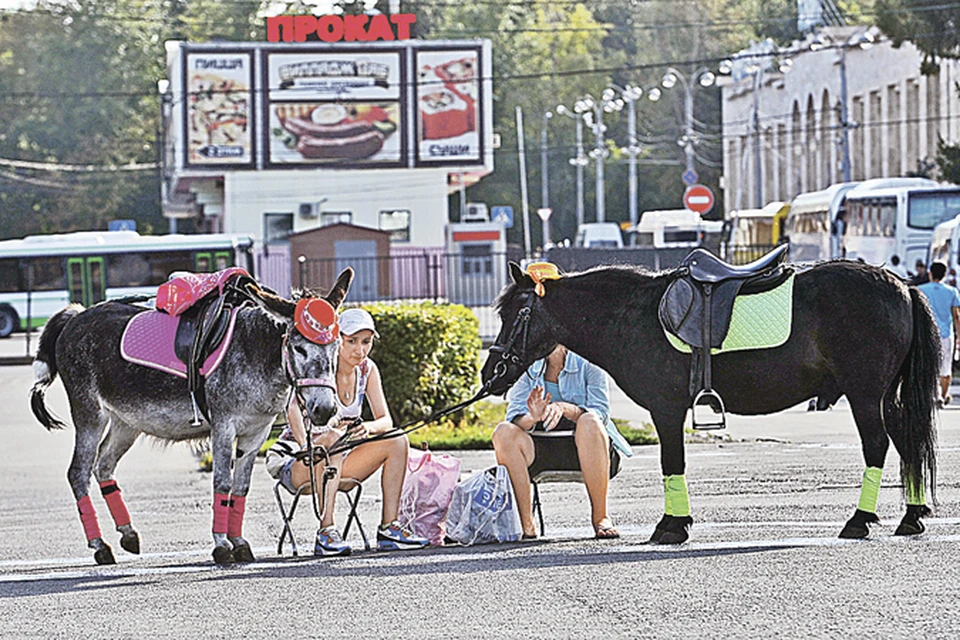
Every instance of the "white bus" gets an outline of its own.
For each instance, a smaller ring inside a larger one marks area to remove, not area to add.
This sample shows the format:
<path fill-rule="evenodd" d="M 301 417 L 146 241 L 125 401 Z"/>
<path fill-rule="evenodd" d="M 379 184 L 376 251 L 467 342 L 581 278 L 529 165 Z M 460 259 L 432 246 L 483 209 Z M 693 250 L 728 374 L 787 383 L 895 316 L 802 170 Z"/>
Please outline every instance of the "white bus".
<path fill-rule="evenodd" d="M 252 272 L 251 249 L 254 241 L 250 236 L 217 234 L 143 236 L 133 231 L 85 231 L 73 233 L 31 236 L 21 239 L 0 241 L 0 337 L 7 337 L 15 330 L 25 330 L 41 326 L 56 312 L 72 301 L 88 307 L 104 300 L 139 294 L 153 295 L 172 271 L 212 272 L 231 266 L 240 266 Z"/>
<path fill-rule="evenodd" d="M 859 260 L 876 265 L 881 265 L 905 277 L 918 259 L 926 260 L 934 229 L 939 224 L 960 215 L 960 187 L 934 184 L 919 186 L 903 186 L 869 189 L 855 188 L 847 193 L 844 203 L 845 210 L 842 240 L 843 256 L 848 259 Z"/>
<path fill-rule="evenodd" d="M 943 281 L 955 287 L 957 275 L 960 271 L 960 215 L 951 219 L 936 226 L 933 232 L 925 264 L 930 265 L 936 261 L 943 262 L 948 267 L 947 276 Z"/>
<path fill-rule="evenodd" d="M 834 184 L 824 190 L 797 195 L 790 204 L 783 230 L 784 240 L 790 244 L 789 255 L 790 260 L 796 262 L 813 262 L 839 257 L 839 248 L 836 242 L 832 242 L 831 233 L 845 195 L 859 183 L 850 182 Z"/>

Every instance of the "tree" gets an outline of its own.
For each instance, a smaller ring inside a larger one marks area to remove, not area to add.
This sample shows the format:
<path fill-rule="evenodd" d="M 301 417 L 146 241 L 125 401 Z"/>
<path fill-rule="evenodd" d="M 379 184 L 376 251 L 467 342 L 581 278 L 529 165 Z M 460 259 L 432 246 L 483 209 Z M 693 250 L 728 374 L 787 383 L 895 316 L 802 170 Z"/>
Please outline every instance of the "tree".
<path fill-rule="evenodd" d="M 924 54 L 920 72 L 926 75 L 935 74 L 939 67 L 938 59 L 960 57 L 960 7 L 955 3 L 945 3 L 940 0 L 876 0 L 877 26 L 893 40 L 894 46 L 898 47 L 905 41 L 910 41 Z"/>

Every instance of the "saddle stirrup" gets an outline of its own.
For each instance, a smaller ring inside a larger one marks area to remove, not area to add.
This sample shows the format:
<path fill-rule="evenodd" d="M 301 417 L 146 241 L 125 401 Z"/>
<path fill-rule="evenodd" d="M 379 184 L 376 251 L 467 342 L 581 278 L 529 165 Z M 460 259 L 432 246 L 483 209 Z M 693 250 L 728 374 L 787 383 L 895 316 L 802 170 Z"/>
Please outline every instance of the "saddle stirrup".
<path fill-rule="evenodd" d="M 199 407 L 196 399 L 196 395 L 194 391 L 191 391 L 190 394 L 194 414 L 191 426 L 195 427 L 199 427 L 203 423 L 201 423 Z"/>
<path fill-rule="evenodd" d="M 721 397 L 717 392 L 709 388 L 705 388 L 700 391 L 694 399 L 692 407 L 692 429 L 697 430 L 720 430 L 726 428 L 725 417 L 725 406 Z"/>

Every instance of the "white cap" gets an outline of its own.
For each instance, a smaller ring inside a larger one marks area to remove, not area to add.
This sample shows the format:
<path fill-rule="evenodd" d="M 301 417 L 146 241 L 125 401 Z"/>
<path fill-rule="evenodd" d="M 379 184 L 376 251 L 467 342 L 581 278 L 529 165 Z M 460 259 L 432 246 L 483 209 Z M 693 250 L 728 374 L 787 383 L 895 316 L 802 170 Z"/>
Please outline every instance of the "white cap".
<path fill-rule="evenodd" d="M 344 311 L 340 314 L 339 322 L 341 334 L 349 336 L 353 335 L 362 330 L 370 330 L 376 338 L 380 337 L 376 330 L 374 321 L 371 315 L 365 310 L 358 308 L 352 308 Z"/>

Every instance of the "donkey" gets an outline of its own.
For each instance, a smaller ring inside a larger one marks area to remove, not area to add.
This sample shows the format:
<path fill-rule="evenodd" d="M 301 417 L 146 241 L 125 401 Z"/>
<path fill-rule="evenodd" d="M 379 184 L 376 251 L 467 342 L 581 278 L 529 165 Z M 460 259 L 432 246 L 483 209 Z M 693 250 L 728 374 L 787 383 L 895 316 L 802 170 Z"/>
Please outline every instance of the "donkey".
<path fill-rule="evenodd" d="M 129 552 L 139 554 L 140 542 L 113 475 L 118 462 L 142 433 L 167 441 L 185 441 L 211 436 L 213 461 L 213 559 L 218 564 L 254 561 L 250 545 L 242 536 L 244 509 L 255 460 L 276 416 L 286 410 L 293 389 L 304 412 L 316 426 L 333 423 L 340 418 L 335 389 L 335 371 L 339 342 L 335 311 L 346 297 L 354 274 L 350 267 L 341 273 L 329 294 L 320 299 L 303 297 L 298 301 L 288 300 L 252 285 L 246 288 L 253 303 L 238 309 L 231 344 L 217 367 L 205 379 L 206 413 L 210 421 L 196 421 L 195 405 L 184 379 L 128 361 L 121 356 L 121 338 L 129 321 L 144 308 L 118 302 L 104 302 L 86 310 L 74 304 L 53 315 L 42 332 L 34 365 L 35 381 L 31 391 L 31 406 L 36 419 L 49 430 L 62 428 L 66 425 L 46 409 L 43 395 L 59 373 L 65 387 L 76 432 L 73 457 L 67 473 L 88 542 L 98 564 L 115 564 L 112 548 L 103 540 L 89 492 L 90 474 L 95 475 L 119 533 L 121 546 Z M 316 318 L 303 313 L 313 305 L 325 308 L 328 320 L 317 329 Z"/>

